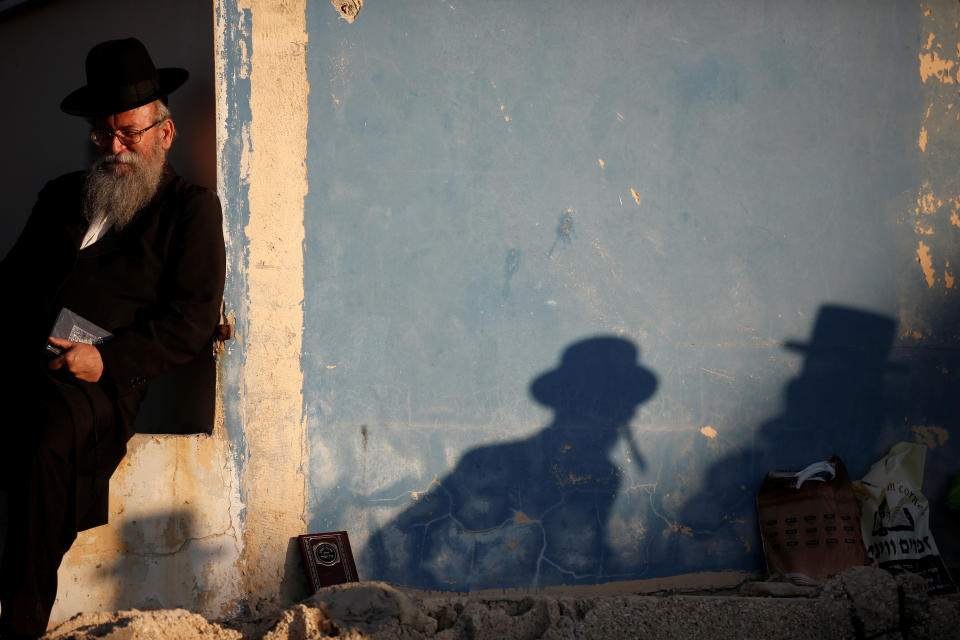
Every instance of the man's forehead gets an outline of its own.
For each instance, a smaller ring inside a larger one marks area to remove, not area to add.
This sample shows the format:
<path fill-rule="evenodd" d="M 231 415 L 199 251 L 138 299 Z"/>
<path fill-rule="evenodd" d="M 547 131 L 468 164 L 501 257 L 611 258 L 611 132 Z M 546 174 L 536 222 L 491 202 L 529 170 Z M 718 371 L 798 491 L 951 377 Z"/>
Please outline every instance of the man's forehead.
<path fill-rule="evenodd" d="M 140 126 L 144 127 L 153 123 L 156 112 L 154 103 L 149 103 L 134 109 L 107 116 L 99 117 L 94 120 L 96 125 L 107 124 L 116 128 L 124 126 Z"/>

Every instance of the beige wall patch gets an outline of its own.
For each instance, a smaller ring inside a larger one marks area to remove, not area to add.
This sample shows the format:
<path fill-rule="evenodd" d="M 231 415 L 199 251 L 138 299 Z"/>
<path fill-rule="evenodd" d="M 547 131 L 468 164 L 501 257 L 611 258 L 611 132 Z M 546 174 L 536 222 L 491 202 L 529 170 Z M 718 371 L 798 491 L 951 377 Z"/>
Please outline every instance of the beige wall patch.
<path fill-rule="evenodd" d="M 948 430 L 944 428 L 935 426 L 912 426 L 915 441 L 919 444 L 921 444 L 932 450 L 944 445 L 948 442 L 950 435 Z"/>
<path fill-rule="evenodd" d="M 703 427 L 699 430 L 701 434 L 710 439 L 714 439 L 718 436 L 718 432 L 711 426 L 708 425 Z"/>
<path fill-rule="evenodd" d="M 932 288 L 935 282 L 935 274 L 932 262 L 932 258 L 929 246 L 922 241 L 919 241 L 917 252 L 917 261 L 920 265 L 924 275 L 927 285 Z"/>
<path fill-rule="evenodd" d="M 306 487 L 302 469 L 305 441 L 302 413 L 303 376 L 300 361 L 303 319 L 303 285 L 304 199 L 308 190 L 306 167 L 309 86 L 306 65 L 306 0 L 242 0 L 241 8 L 249 11 L 251 21 L 249 145 L 245 145 L 242 162 L 248 173 L 249 223 L 244 230 L 248 247 L 248 304 L 245 366 L 243 376 L 243 432 L 248 448 L 241 486 L 241 495 L 246 507 L 243 555 L 240 563 L 253 603 L 276 598 L 289 599 L 298 586 L 285 583 L 289 538 L 305 532 L 304 519 Z"/>
<path fill-rule="evenodd" d="M 359 13 L 363 6 L 363 0 L 331 0 L 332 5 L 336 8 L 341 17 L 349 23 L 352 23 Z"/>

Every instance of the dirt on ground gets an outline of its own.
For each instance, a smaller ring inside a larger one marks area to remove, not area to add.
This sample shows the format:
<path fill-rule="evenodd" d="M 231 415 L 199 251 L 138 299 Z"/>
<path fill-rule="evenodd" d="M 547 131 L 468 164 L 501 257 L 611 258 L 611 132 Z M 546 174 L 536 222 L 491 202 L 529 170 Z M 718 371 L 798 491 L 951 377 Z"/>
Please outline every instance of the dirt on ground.
<path fill-rule="evenodd" d="M 355 583 L 326 588 L 294 606 L 273 615 L 249 616 L 216 623 L 184 610 L 129 611 L 79 614 L 48 632 L 46 640 L 195 640 L 326 640 L 460 640 L 623 640 L 628 638 L 797 639 L 831 638 L 902 640 L 960 638 L 960 596 L 928 597 L 923 579 L 910 573 L 895 576 L 871 567 L 855 567 L 829 580 L 821 588 L 799 589 L 783 583 L 748 583 L 735 595 L 634 595 L 585 597 L 536 595 L 497 598 L 468 596 L 418 597 L 382 583 Z"/>

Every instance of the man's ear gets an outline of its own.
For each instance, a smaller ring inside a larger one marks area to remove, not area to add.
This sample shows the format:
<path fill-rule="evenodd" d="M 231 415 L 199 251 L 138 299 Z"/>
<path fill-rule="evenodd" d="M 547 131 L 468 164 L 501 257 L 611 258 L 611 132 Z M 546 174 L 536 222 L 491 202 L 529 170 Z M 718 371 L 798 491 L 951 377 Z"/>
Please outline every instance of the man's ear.
<path fill-rule="evenodd" d="M 168 119 L 160 126 L 161 132 L 161 145 L 164 150 L 169 150 L 175 137 L 175 126 L 173 120 Z"/>

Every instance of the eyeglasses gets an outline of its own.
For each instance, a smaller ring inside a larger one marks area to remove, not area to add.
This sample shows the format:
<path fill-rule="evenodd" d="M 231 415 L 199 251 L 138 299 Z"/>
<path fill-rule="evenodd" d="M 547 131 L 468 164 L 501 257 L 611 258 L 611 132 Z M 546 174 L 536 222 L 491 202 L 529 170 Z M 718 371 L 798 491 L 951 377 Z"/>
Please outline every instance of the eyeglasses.
<path fill-rule="evenodd" d="M 115 131 L 100 129 L 95 129 L 90 131 L 90 139 L 96 144 L 100 146 L 110 145 L 114 136 L 124 145 L 127 146 L 138 144 L 142 139 L 144 133 L 150 129 L 162 123 L 166 119 L 162 119 L 145 128 L 140 130 L 130 129 L 123 129 Z"/>

